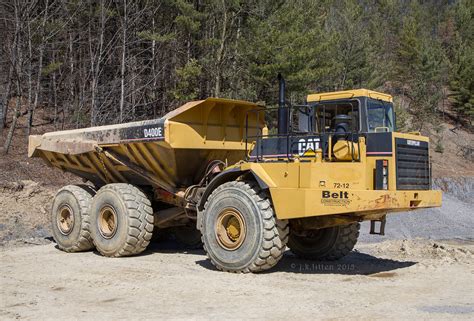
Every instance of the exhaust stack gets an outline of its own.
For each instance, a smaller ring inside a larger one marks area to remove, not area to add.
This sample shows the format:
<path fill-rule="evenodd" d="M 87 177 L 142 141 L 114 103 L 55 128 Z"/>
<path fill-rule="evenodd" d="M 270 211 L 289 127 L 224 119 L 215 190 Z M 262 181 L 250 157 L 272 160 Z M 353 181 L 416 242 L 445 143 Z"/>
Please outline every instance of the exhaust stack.
<path fill-rule="evenodd" d="M 286 86 L 285 81 L 281 74 L 279 72 L 278 76 L 279 84 L 279 98 L 278 119 L 278 134 L 287 134 L 288 132 L 288 110 L 286 106 L 285 105 L 285 92 Z"/>

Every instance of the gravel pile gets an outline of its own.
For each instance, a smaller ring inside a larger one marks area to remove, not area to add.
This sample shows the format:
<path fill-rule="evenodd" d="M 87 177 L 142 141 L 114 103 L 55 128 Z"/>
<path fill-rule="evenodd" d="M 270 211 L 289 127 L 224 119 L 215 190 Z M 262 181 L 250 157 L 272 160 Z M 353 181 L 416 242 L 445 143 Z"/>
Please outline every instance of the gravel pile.
<path fill-rule="evenodd" d="M 359 240 L 363 242 L 378 242 L 389 239 L 407 239 L 420 238 L 438 240 L 447 239 L 474 240 L 474 177 L 452 179 L 450 178 L 437 179 L 434 183 L 435 187 L 443 190 L 443 203 L 441 208 L 424 209 L 411 212 L 391 214 L 387 216 L 387 220 L 385 232 L 386 236 L 369 235 L 370 222 L 364 222 L 361 227 L 361 234 Z"/>

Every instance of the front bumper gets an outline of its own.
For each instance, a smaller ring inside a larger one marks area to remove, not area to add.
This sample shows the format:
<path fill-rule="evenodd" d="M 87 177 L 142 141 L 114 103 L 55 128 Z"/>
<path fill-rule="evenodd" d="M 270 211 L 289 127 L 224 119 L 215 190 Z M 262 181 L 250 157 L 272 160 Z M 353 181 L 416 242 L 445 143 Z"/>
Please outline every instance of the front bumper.
<path fill-rule="evenodd" d="M 441 206 L 442 200 L 442 192 L 437 190 L 424 190 L 420 191 L 416 190 L 399 191 L 381 190 L 345 190 L 289 188 L 270 188 L 272 199 L 276 214 L 279 219 L 287 219 L 320 216 L 324 215 L 343 214 L 353 213 L 358 215 L 366 213 L 406 211 L 421 208 L 437 207 Z"/>

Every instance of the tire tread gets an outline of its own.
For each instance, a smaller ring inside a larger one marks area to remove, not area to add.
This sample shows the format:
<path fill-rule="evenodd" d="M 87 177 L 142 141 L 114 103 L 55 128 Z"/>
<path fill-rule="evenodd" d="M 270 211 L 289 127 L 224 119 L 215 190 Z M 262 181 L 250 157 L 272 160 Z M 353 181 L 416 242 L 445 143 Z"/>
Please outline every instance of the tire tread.
<path fill-rule="evenodd" d="M 275 266 L 282 257 L 285 250 L 288 239 L 289 231 L 289 225 L 287 220 L 278 220 L 271 205 L 271 202 L 266 192 L 261 190 L 255 182 L 243 181 L 232 181 L 223 184 L 216 188 L 211 194 L 205 204 L 204 209 L 208 208 L 210 201 L 221 191 L 227 188 L 238 188 L 246 192 L 249 196 L 253 198 L 257 205 L 261 216 L 263 220 L 263 232 L 261 245 L 255 260 L 245 267 L 239 270 L 227 269 L 214 261 L 210 255 L 203 236 L 202 239 L 207 256 L 213 265 L 219 270 L 227 272 L 241 273 L 260 272 L 267 270 Z"/>
<path fill-rule="evenodd" d="M 58 191 L 56 195 L 66 191 L 72 194 L 78 202 L 80 210 L 81 220 L 81 224 L 80 233 L 77 242 L 73 246 L 69 247 L 65 247 L 58 243 L 57 244 L 60 249 L 67 252 L 78 252 L 87 251 L 93 249 L 94 245 L 92 240 L 91 233 L 90 225 L 91 221 L 89 208 L 90 204 L 94 191 L 90 186 L 81 184 L 82 185 L 68 185 L 63 187 Z"/>
<path fill-rule="evenodd" d="M 292 243 L 291 241 L 287 244 L 292 252 L 299 257 L 312 260 L 333 261 L 338 260 L 349 254 L 353 249 L 358 240 L 360 225 L 360 223 L 352 223 L 352 224 L 337 226 L 338 230 L 339 228 L 338 234 L 331 248 L 327 251 L 318 255 L 310 252 L 307 253 L 303 250 L 296 247 L 292 247 Z"/>
<path fill-rule="evenodd" d="M 114 183 L 103 186 L 99 191 L 107 190 L 111 190 L 118 194 L 126 207 L 128 216 L 128 226 L 126 239 L 122 247 L 111 253 L 107 253 L 101 252 L 99 247 L 96 246 L 99 252 L 105 256 L 114 257 L 132 256 L 143 252 L 149 244 L 152 236 L 154 225 L 153 226 L 154 218 L 153 211 L 150 200 L 148 198 L 141 190 L 131 184 L 121 183 Z"/>

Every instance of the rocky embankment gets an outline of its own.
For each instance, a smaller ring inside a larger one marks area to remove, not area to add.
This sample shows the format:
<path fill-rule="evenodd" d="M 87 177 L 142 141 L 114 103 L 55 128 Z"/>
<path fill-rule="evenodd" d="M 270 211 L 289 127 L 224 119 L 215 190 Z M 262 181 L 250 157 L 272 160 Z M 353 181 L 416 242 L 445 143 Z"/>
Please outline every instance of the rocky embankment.
<path fill-rule="evenodd" d="M 455 178 L 437 178 L 433 179 L 433 187 L 436 189 L 440 189 L 445 192 L 457 198 L 462 201 L 467 203 L 474 204 L 474 177 L 459 177 Z"/>

